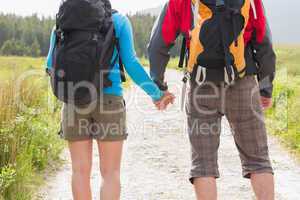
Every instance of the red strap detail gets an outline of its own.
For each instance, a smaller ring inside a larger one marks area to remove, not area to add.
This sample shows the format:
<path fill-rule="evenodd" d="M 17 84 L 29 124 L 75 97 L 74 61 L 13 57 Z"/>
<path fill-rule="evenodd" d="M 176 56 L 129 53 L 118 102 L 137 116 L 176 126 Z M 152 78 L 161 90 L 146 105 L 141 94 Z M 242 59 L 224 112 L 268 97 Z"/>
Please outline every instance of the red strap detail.
<path fill-rule="evenodd" d="M 266 33 L 266 19 L 264 11 L 264 8 L 261 0 L 254 0 L 256 9 L 257 19 L 255 19 L 254 15 L 253 8 L 250 9 L 250 14 L 248 23 L 245 30 L 244 36 L 245 44 L 247 45 L 250 40 L 251 40 L 254 29 L 256 32 L 256 39 L 258 43 L 262 43 Z"/>

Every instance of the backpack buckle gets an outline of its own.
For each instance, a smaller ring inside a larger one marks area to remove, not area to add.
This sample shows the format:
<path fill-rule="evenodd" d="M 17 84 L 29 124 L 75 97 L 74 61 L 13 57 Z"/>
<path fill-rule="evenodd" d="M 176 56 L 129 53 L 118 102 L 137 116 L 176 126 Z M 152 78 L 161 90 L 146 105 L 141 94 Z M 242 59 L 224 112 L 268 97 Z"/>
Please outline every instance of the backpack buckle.
<path fill-rule="evenodd" d="M 231 64 L 230 69 L 230 73 L 227 69 L 227 67 L 224 68 L 224 82 L 228 85 L 233 85 L 235 82 L 235 72 L 233 67 Z"/>
<path fill-rule="evenodd" d="M 223 12 L 225 9 L 225 4 L 224 0 L 216 0 L 216 11 L 221 12 Z"/>
<path fill-rule="evenodd" d="M 182 80 L 183 83 L 187 83 L 188 81 L 188 79 L 189 81 L 191 77 L 189 72 L 185 71 L 187 72 L 184 72 L 184 76 Z"/>
<path fill-rule="evenodd" d="M 225 7 L 225 1 L 223 0 L 216 0 L 216 7 L 219 8 Z"/>
<path fill-rule="evenodd" d="M 181 95 L 181 111 L 184 111 L 186 97 L 187 89 L 188 79 L 189 81 L 191 77 L 189 72 L 185 71 L 184 74 L 183 81 L 182 79 L 183 83 Z"/>
<path fill-rule="evenodd" d="M 97 34 L 93 34 L 92 36 L 92 40 L 97 42 L 99 39 L 98 35 Z"/>
<path fill-rule="evenodd" d="M 195 80 L 198 85 L 201 86 L 206 80 L 207 71 L 206 68 L 199 65 L 197 71 L 196 78 Z"/>
<path fill-rule="evenodd" d="M 216 0 L 216 5 L 217 7 L 221 7 L 225 6 L 225 4 L 224 0 Z"/>
<path fill-rule="evenodd" d="M 64 33 L 61 29 L 57 29 L 56 32 L 56 36 L 62 41 L 64 41 Z"/>

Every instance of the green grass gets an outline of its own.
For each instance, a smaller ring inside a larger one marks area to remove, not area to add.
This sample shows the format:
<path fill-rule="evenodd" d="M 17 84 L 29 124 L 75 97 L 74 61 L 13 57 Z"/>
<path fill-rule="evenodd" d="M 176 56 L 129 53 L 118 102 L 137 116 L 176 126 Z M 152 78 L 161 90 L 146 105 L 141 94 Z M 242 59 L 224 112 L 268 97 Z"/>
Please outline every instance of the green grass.
<path fill-rule="evenodd" d="M 268 124 L 268 128 L 271 133 L 279 137 L 284 145 L 290 149 L 294 153 L 299 157 L 300 157 L 300 90 L 300 47 L 290 46 L 281 46 L 276 48 L 276 52 L 278 57 L 277 62 L 277 73 L 275 83 L 273 101 L 274 99 L 274 104 L 272 109 L 267 112 Z"/>
<path fill-rule="evenodd" d="M 178 70 L 179 68 L 178 69 L 179 58 L 175 57 L 177 58 L 171 58 L 169 62 L 167 67 L 169 68 Z M 149 67 L 149 60 L 145 58 L 140 58 L 140 63 L 141 61 L 142 66 Z"/>
<path fill-rule="evenodd" d="M 35 189 L 37 185 L 41 184 L 41 177 L 38 175 L 46 169 L 51 161 L 55 162 L 59 160 L 60 153 L 63 148 L 63 144 L 56 135 L 58 128 L 58 114 L 59 106 L 56 101 L 51 101 L 56 109 L 50 110 L 48 106 L 48 86 L 47 78 L 44 74 L 42 66 L 44 62 L 42 58 L 37 59 L 22 57 L 0 57 L 0 67 L 1 71 L 0 88 L 0 185 L 0 199 L 11 200 L 29 200 L 33 198 Z M 20 81 L 20 77 L 24 76 L 24 73 L 29 73 L 31 70 L 35 75 Z M 17 87 L 19 81 L 21 87 Z"/>
<path fill-rule="evenodd" d="M 289 76 L 293 77 L 294 76 L 300 76 L 300 53 L 300 47 L 298 46 L 280 46 L 276 48 L 276 49 L 278 68 L 286 67 L 288 70 Z"/>
<path fill-rule="evenodd" d="M 0 65 L 1 67 L 0 80 L 4 80 L 16 74 L 20 73 L 20 71 L 34 69 L 41 69 L 45 62 L 45 59 L 43 58 L 39 58 L 21 57 L 0 57 Z"/>

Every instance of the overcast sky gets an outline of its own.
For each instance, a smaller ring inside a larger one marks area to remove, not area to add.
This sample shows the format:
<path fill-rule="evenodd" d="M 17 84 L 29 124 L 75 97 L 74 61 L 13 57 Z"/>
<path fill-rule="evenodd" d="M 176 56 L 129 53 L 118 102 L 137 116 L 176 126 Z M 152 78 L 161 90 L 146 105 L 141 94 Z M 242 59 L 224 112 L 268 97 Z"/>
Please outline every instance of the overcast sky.
<path fill-rule="evenodd" d="M 49 16 L 54 16 L 57 11 L 59 4 L 61 0 L 0 0 L 0 12 L 9 13 L 14 13 L 20 15 L 30 15 L 33 13 L 37 13 L 43 15 Z M 123 13 L 134 12 L 138 10 L 143 10 L 143 9 L 156 7 L 160 5 L 164 2 L 166 2 L 166 0 L 111 0 L 113 7 Z"/>

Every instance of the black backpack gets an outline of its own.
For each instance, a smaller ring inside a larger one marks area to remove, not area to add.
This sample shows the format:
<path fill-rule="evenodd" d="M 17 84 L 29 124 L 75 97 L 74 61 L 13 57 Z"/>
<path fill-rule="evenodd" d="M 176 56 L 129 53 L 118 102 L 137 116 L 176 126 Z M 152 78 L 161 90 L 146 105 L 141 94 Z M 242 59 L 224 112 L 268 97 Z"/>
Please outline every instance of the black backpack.
<path fill-rule="evenodd" d="M 112 66 L 116 65 L 119 55 L 115 56 L 114 61 L 112 62 L 115 46 L 119 51 L 118 41 L 116 37 L 112 20 L 112 14 L 117 11 L 112 10 L 109 0 L 66 0 L 61 3 L 56 19 L 56 43 L 53 54 L 53 66 L 51 72 L 51 82 L 53 93 L 60 101 L 71 104 L 80 105 L 86 105 L 96 100 L 104 87 L 110 87 L 112 84 L 108 76 Z M 125 81 L 122 62 L 120 62 L 122 81 Z"/>
<path fill-rule="evenodd" d="M 243 36 L 244 31 L 248 22 L 250 10 L 250 0 L 197 0 L 196 5 L 199 11 L 196 15 L 201 16 L 195 18 L 195 26 L 191 34 L 191 42 L 188 56 L 187 71 L 191 73 L 192 78 L 201 85 L 204 81 L 221 82 L 225 82 L 230 85 L 234 83 L 236 79 L 244 77 L 246 73 L 246 67 L 244 55 L 245 46 Z M 184 45 L 181 54 L 180 65 L 178 66 L 182 67 L 186 52 Z"/>

